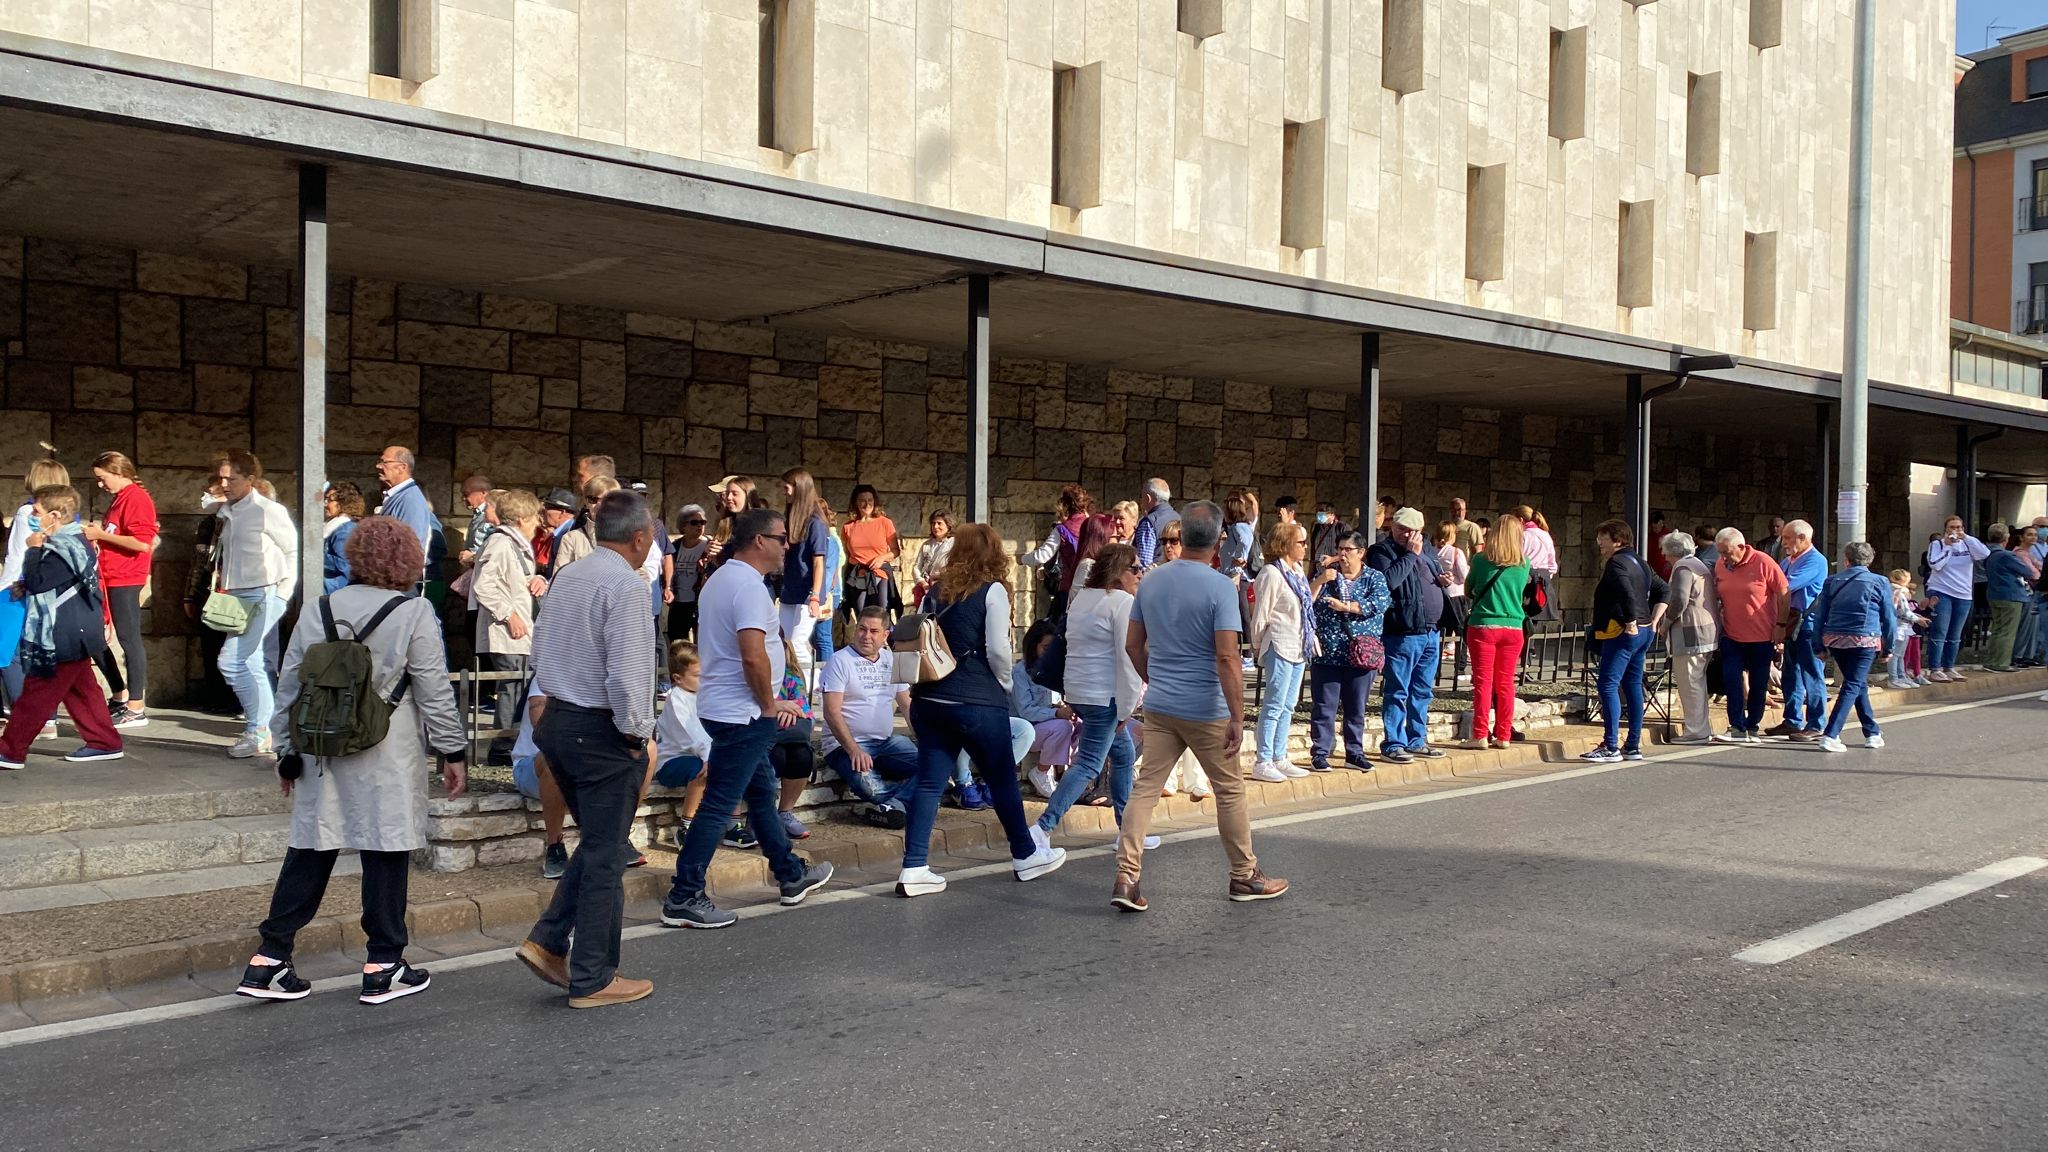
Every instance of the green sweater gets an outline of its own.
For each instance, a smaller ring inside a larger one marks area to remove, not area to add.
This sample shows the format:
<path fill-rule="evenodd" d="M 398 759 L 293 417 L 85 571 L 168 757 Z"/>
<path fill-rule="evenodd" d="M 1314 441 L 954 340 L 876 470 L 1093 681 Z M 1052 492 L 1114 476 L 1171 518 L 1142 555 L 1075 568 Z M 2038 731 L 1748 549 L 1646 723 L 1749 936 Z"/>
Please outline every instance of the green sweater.
<path fill-rule="evenodd" d="M 1530 576 L 1530 569 L 1527 563 L 1505 568 L 1498 567 L 1482 552 L 1473 555 L 1465 587 L 1468 600 L 1468 624 L 1475 627 L 1522 628 L 1524 623 L 1523 595 Z"/>

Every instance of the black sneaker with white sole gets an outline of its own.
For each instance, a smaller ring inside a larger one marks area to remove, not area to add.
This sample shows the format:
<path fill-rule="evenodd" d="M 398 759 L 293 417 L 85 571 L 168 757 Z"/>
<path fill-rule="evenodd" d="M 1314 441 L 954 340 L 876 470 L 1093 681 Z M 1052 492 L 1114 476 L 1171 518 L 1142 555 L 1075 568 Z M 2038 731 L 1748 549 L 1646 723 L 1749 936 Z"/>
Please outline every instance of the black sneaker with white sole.
<path fill-rule="evenodd" d="M 700 929 L 720 929 L 738 922 L 736 913 L 716 906 L 702 893 L 678 901 L 672 897 L 665 899 L 660 914 L 661 923 L 669 927 Z"/>
<path fill-rule="evenodd" d="M 312 984 L 298 975 L 292 964 L 288 961 L 281 964 L 269 965 L 251 964 L 247 966 L 243 979 L 235 991 L 236 995 L 262 1000 L 285 1001 L 302 999 L 311 994 Z"/>
<path fill-rule="evenodd" d="M 825 885 L 833 877 L 834 865 L 828 861 L 815 864 L 806 863 L 806 869 L 803 875 L 794 881 L 783 882 L 779 885 L 780 893 L 780 904 L 784 906 L 795 906 L 800 904 L 809 893 Z"/>
<path fill-rule="evenodd" d="M 363 990 L 358 1001 L 365 1004 L 381 1004 L 426 990 L 431 983 L 428 971 L 412 967 L 402 960 L 377 972 L 363 972 Z"/>

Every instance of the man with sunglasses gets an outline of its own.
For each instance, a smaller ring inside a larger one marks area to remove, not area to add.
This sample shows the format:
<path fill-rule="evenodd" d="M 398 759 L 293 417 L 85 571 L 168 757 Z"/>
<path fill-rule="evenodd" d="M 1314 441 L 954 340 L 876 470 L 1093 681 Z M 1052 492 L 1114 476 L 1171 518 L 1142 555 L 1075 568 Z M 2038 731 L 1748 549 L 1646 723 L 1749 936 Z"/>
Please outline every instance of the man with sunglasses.
<path fill-rule="evenodd" d="M 669 609 L 668 638 L 670 642 L 693 639 L 697 628 L 699 587 L 702 580 L 702 562 L 712 542 L 706 531 L 708 520 L 705 508 L 693 503 L 684 506 L 677 515 L 676 526 L 680 534 L 673 543 L 673 565 L 670 581 L 672 596 Z"/>

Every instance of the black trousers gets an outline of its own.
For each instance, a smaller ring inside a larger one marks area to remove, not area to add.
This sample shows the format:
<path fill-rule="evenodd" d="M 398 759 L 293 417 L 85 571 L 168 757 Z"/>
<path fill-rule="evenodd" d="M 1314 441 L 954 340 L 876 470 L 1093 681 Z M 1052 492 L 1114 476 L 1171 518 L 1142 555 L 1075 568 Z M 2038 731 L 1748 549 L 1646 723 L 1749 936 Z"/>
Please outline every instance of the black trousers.
<path fill-rule="evenodd" d="M 498 730 L 516 730 L 519 726 L 520 708 L 526 697 L 527 677 L 522 675 L 516 678 L 488 681 L 489 691 L 479 693 L 480 697 L 494 699 L 493 727 Z M 479 663 L 485 672 L 525 672 L 527 659 L 523 654 L 479 653 Z M 491 740 L 489 756 L 493 763 L 509 763 L 516 735 L 500 735 Z"/>
<path fill-rule="evenodd" d="M 677 601 L 669 606 L 667 638 L 670 642 L 681 640 L 694 640 L 698 613 L 698 604 L 695 600 L 687 602 Z M 665 655 L 662 666 L 666 667 Z"/>
<path fill-rule="evenodd" d="M 622 877 L 629 859 L 627 848 L 641 783 L 646 775 L 646 744 L 619 731 L 608 712 L 581 708 L 559 699 L 549 699 L 535 732 L 535 741 L 580 831 L 579 842 L 544 914 L 529 933 L 529 939 L 550 952 L 568 955 L 572 995 L 590 995 L 609 985 L 619 964 L 623 910 Z"/>
<path fill-rule="evenodd" d="M 329 884 L 339 851 L 324 851 L 289 847 L 273 892 L 269 915 L 258 928 L 263 941 L 258 954 L 277 960 L 291 960 L 296 935 L 316 916 Z M 361 851 L 362 911 L 361 926 L 367 938 L 367 961 L 386 965 L 401 961 L 408 939 L 405 915 L 408 899 L 409 851 Z"/>
<path fill-rule="evenodd" d="M 96 660 L 112 691 L 117 694 L 126 691 L 137 705 L 146 704 L 147 654 L 143 641 L 141 622 L 141 586 L 107 587 L 106 595 L 113 626 L 126 666 L 125 679 L 110 646 L 102 650 Z"/>

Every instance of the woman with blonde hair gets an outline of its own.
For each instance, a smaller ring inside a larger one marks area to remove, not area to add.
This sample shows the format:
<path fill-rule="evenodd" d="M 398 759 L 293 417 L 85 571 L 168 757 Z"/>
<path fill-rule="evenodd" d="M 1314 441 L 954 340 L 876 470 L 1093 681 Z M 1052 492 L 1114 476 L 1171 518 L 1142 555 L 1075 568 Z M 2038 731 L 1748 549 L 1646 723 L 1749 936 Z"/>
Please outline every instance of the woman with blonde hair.
<path fill-rule="evenodd" d="M 942 794 L 964 750 L 979 766 L 1006 836 L 1015 878 L 1024 882 L 1050 873 L 1062 865 L 1066 855 L 1030 824 L 1024 813 L 1010 722 L 1010 683 L 1013 670 L 1010 559 L 998 534 L 989 525 L 962 524 L 950 556 L 924 606 L 947 642 L 957 666 L 943 678 L 911 685 L 910 721 L 920 753 L 919 781 L 908 815 L 903 863 L 896 888 L 900 896 L 913 897 L 943 892 L 947 880 L 928 866 L 929 841 Z"/>
<path fill-rule="evenodd" d="M 1504 749 L 1512 740 L 1517 669 L 1525 646 L 1525 591 L 1531 578 L 1531 565 L 1525 554 L 1525 530 L 1519 514 L 1503 516 L 1487 535 L 1483 548 L 1472 556 L 1470 571 L 1465 583 L 1467 611 L 1466 643 L 1471 655 L 1474 703 L 1471 744 Z"/>
<path fill-rule="evenodd" d="M 1309 774 L 1288 761 L 1287 746 L 1292 718 L 1300 696 L 1305 665 L 1316 649 L 1313 597 L 1303 566 L 1307 556 L 1307 528 L 1293 521 L 1276 524 L 1265 545 L 1266 565 L 1257 576 L 1250 614 L 1249 644 L 1262 670 L 1262 696 L 1257 732 L 1254 778 L 1271 782 Z"/>
<path fill-rule="evenodd" d="M 1141 514 L 1136 503 L 1129 500 L 1117 501 L 1112 507 L 1110 514 L 1114 519 L 1115 525 L 1111 535 L 1111 543 L 1131 543 Z"/>
<path fill-rule="evenodd" d="M 529 584 L 538 569 L 530 539 L 540 520 L 540 499 L 527 489 L 513 489 L 498 494 L 491 504 L 499 523 L 513 530 L 486 535 L 474 566 L 468 600 L 475 617 L 473 644 L 485 671 L 520 674 L 495 682 L 495 728 L 507 733 L 518 727 L 518 705 L 525 697 L 525 664 L 531 652 L 531 631 L 536 608 Z M 494 738 L 488 756 L 489 763 L 511 763 L 513 738 L 508 734 Z"/>

